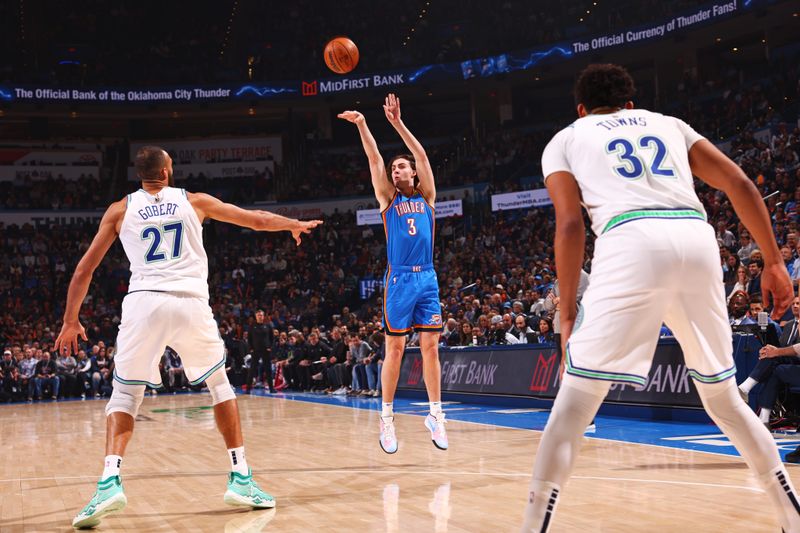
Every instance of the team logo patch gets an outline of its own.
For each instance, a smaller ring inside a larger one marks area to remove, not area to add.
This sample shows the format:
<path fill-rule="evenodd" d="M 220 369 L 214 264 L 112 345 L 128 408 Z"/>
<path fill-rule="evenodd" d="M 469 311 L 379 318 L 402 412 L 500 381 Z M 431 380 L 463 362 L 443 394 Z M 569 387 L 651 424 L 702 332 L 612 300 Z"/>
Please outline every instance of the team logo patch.
<path fill-rule="evenodd" d="M 441 315 L 439 314 L 433 314 L 430 319 L 428 323 L 432 325 L 440 325 L 442 322 Z"/>

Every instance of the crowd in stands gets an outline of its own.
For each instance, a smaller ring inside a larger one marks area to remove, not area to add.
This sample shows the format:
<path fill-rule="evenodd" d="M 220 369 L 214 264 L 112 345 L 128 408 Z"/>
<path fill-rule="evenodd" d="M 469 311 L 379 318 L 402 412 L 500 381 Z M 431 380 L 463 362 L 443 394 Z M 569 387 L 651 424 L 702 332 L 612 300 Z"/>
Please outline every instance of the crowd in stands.
<path fill-rule="evenodd" d="M 58 176 L 54 178 L 40 179 L 25 178 L 12 181 L 0 181 L 0 209 L 45 209 L 52 210 L 65 209 L 93 209 L 102 204 L 105 199 L 99 178 L 81 176 L 77 179 L 66 179 Z"/>

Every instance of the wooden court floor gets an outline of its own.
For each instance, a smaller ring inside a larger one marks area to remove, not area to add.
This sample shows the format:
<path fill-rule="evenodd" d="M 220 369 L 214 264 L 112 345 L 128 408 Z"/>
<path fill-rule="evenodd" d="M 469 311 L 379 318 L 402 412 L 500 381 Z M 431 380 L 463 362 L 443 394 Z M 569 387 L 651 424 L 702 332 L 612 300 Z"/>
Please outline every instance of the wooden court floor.
<path fill-rule="evenodd" d="M 222 501 L 229 464 L 222 441 L 216 432 L 208 395 L 163 395 L 145 399 L 123 467 L 123 482 L 129 502 L 124 512 L 105 518 L 98 531 L 307 532 L 481 532 L 518 531 L 527 495 L 527 486 L 540 433 L 455 421 L 449 421 L 450 451 L 435 450 L 421 416 L 398 415 L 396 423 L 401 449 L 392 457 L 381 452 L 377 440 L 378 412 L 274 398 L 239 396 L 248 460 L 262 487 L 278 499 L 275 511 L 250 511 L 227 507 Z M 756 482 L 738 459 L 698 452 L 587 439 L 550 531 L 557 532 L 779 532 L 764 494 L 754 488 Z M 0 533 L 72 531 L 70 520 L 90 498 L 102 468 L 105 401 L 0 406 Z M 800 481 L 792 467 L 794 483 Z"/>

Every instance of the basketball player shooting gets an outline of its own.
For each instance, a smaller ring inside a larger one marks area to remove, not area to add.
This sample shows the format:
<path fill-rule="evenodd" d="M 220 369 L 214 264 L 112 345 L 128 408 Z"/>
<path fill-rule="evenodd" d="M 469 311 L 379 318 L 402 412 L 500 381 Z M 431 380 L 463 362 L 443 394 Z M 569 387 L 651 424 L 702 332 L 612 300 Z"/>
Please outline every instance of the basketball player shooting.
<path fill-rule="evenodd" d="M 386 353 L 381 375 L 382 391 L 382 410 L 380 420 L 380 445 L 384 452 L 391 454 L 397 452 L 398 446 L 394 425 L 393 400 L 396 391 L 407 334 L 414 330 L 420 332 L 420 344 L 423 360 L 423 374 L 430 404 L 430 412 L 425 421 L 435 447 L 445 450 L 449 447 L 440 397 L 441 371 L 438 355 L 438 339 L 443 328 L 437 278 L 433 265 L 434 207 L 436 193 L 432 169 L 424 149 L 401 120 L 400 100 L 393 94 L 388 94 L 383 107 L 386 118 L 398 133 L 411 153 L 392 157 L 388 168 L 391 178 L 387 175 L 387 168 L 362 113 L 355 111 L 345 111 L 337 116 L 355 124 L 358 128 L 364 150 L 368 158 L 374 192 L 380 206 L 387 242 L 387 268 L 384 280 L 384 310 L 383 324 L 386 334 Z"/>
<path fill-rule="evenodd" d="M 687 366 L 707 413 L 737 448 L 775 508 L 778 521 L 786 532 L 800 532 L 800 515 L 796 495 L 771 435 L 741 398 L 734 382 L 735 371 L 717 241 L 693 186 L 693 176 L 726 193 L 741 220 L 755 238 L 764 256 L 762 287 L 765 297 L 773 297 L 773 318 L 778 319 L 792 300 L 792 286 L 772 232 L 769 215 L 755 186 L 737 165 L 682 120 L 633 107 L 634 82 L 626 70 L 614 64 L 589 65 L 579 76 L 575 88 L 578 119 L 553 137 L 542 154 L 543 173 L 556 215 L 555 252 L 559 272 L 562 339 L 567 369 L 537 452 L 522 531 L 546 533 L 563 488 L 571 474 L 585 428 L 595 414 L 613 382 L 645 386 L 662 322 L 666 323 L 681 346 Z M 584 249 L 585 233 L 580 204 L 586 205 L 597 238 L 589 285 L 582 300 L 583 319 L 576 324 L 576 294 Z"/>
<path fill-rule="evenodd" d="M 93 273 L 118 235 L 130 263 L 131 275 L 129 291 L 123 300 L 115 363 L 113 392 L 106 407 L 107 423 L 105 467 L 93 498 L 72 522 L 75 528 L 95 527 L 106 514 L 124 509 L 127 501 L 120 478 L 121 461 L 132 435 L 136 416 L 147 386 L 158 388 L 161 384 L 158 362 L 167 344 L 181 354 L 186 375 L 193 385 L 205 382 L 211 394 L 217 426 L 225 441 L 231 465 L 224 501 L 228 504 L 256 508 L 273 508 L 276 501 L 258 486 L 246 462 L 237 402 L 224 368 L 225 350 L 209 305 L 208 262 L 202 240 L 202 222 L 208 218 L 260 231 L 290 231 L 299 246 L 302 236 L 323 222 L 318 220 L 298 221 L 264 211 L 242 209 L 203 193 L 191 193 L 173 186 L 172 159 L 159 147 L 149 146 L 141 148 L 135 157 L 135 168 L 142 181 L 142 188 L 110 206 L 102 218 L 97 234 L 77 266 L 69 286 L 62 330 L 54 344 L 59 353 L 78 353 L 78 337 L 88 340 L 79 318 L 80 307 L 87 293 Z"/>

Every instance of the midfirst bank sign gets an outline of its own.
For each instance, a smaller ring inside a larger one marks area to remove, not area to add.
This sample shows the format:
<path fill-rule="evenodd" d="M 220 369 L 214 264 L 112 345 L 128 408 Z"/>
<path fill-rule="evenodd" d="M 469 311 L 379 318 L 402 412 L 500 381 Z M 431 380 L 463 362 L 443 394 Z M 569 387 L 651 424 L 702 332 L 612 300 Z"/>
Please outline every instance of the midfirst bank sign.
<path fill-rule="evenodd" d="M 378 75 L 374 75 L 363 77 L 353 78 L 331 79 L 320 81 L 316 80 L 311 82 L 301 81 L 301 92 L 303 96 L 315 96 L 319 94 L 329 94 L 353 90 L 357 90 L 400 85 L 405 84 L 405 74 L 399 73 L 400 74 Z"/>

